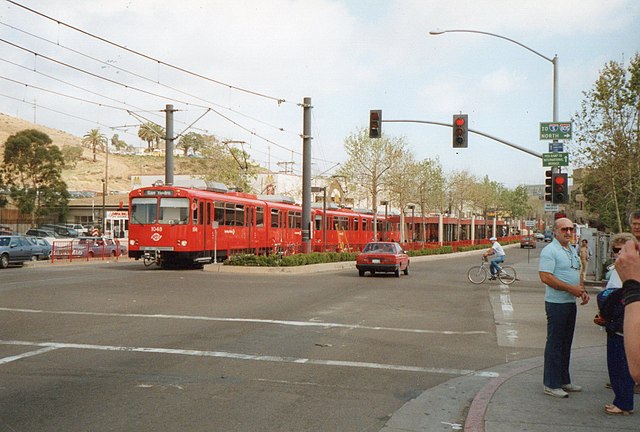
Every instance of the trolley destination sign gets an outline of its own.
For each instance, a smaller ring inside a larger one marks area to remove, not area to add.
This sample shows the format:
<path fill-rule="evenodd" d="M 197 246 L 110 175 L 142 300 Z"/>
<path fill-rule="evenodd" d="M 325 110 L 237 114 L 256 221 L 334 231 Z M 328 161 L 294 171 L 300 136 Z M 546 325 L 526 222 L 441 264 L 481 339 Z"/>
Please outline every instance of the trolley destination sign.
<path fill-rule="evenodd" d="M 567 140 L 572 138 L 572 122 L 540 122 L 540 140 L 562 140 L 567 139 Z"/>

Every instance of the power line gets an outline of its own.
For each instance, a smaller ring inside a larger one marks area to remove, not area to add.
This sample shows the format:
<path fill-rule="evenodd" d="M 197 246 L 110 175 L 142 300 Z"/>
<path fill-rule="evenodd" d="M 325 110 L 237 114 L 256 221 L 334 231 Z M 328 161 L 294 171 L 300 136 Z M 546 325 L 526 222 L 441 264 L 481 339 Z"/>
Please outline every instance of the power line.
<path fill-rule="evenodd" d="M 12 0 L 5 0 L 10 3 L 47 19 L 83 34 L 131 53 L 179 71 L 226 87 L 235 90 L 276 101 L 279 105 L 288 101 L 284 99 L 275 97 L 239 87 L 211 78 L 202 75 L 188 70 L 181 67 L 170 64 L 150 56 L 131 49 L 111 41 L 78 28 L 20 4 Z"/>
<path fill-rule="evenodd" d="M 301 154 L 285 147 L 248 129 L 248 128 L 229 118 L 213 108 L 191 103 L 178 99 L 162 95 L 142 89 L 124 84 L 83 69 L 58 60 L 6 40 L 0 38 L 0 41 L 36 56 L 42 58 L 96 78 L 106 81 L 110 83 L 159 98 L 166 99 L 189 106 L 193 106 L 205 109 L 209 109 L 216 114 L 236 126 L 269 143 L 286 150 Z"/>
<path fill-rule="evenodd" d="M 0 21 L 0 24 L 27 35 L 50 44 L 67 50 L 71 52 L 101 64 L 109 68 L 116 69 L 141 79 L 177 92 L 217 107 L 222 108 L 234 113 L 283 132 L 287 132 L 284 128 L 277 126 L 271 124 L 233 109 L 202 98 L 179 89 L 129 70 L 101 60 L 59 43 L 50 40 L 6 23 Z M 16 63 L 10 62 L 8 62 L 14 64 Z"/>

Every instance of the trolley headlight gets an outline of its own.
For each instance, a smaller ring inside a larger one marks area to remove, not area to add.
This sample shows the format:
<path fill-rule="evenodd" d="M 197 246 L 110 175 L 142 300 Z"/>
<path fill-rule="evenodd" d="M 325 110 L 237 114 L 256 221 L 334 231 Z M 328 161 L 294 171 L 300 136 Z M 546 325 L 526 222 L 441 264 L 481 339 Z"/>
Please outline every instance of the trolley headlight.
<path fill-rule="evenodd" d="M 187 240 L 179 240 L 178 243 L 179 246 L 186 247 L 188 243 Z"/>
<path fill-rule="evenodd" d="M 130 238 L 129 243 L 131 246 L 135 246 L 137 244 L 137 240 L 133 239 L 131 239 Z"/>

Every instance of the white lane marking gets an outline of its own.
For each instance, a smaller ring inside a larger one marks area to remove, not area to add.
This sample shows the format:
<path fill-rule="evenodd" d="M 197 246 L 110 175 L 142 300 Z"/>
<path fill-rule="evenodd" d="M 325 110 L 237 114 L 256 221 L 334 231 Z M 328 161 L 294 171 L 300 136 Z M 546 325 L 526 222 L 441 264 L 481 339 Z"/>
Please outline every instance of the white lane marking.
<path fill-rule="evenodd" d="M 291 326 L 331 328 L 344 328 L 349 329 L 387 331 L 427 334 L 458 335 L 472 335 L 487 334 L 487 331 L 462 331 L 440 330 L 413 329 L 356 325 L 312 321 L 314 322 L 302 321 L 272 320 L 241 318 L 232 318 L 197 316 L 171 315 L 161 314 L 137 314 L 72 311 L 53 311 L 15 308 L 4 308 L 0 307 L 0 311 L 4 311 L 18 313 L 36 313 L 49 314 L 72 315 L 100 316 L 113 317 L 142 318 L 171 319 L 194 320 L 229 322 L 238 322 L 268 324 L 275 324 Z"/>
<path fill-rule="evenodd" d="M 45 347 L 40 349 L 13 356 L 2 358 L 0 360 L 0 365 L 9 363 L 18 360 L 42 354 L 51 351 L 58 349 L 59 348 L 52 346 L 48 346 L 50 347 Z"/>
<path fill-rule="evenodd" d="M 480 371 L 412 366 L 347 361 L 331 360 L 317 360 L 305 358 L 285 357 L 265 355 L 257 355 L 225 352 L 144 347 L 134 347 L 68 343 L 42 342 L 14 341 L 0 340 L 0 344 L 11 345 L 28 345 L 44 347 L 52 349 L 84 349 L 91 350 L 137 352 L 146 353 L 181 355 L 193 356 L 223 358 L 238 360 L 245 360 L 274 362 L 345 367 L 375 369 L 454 375 L 469 375 L 485 377 L 498 377 L 498 373 L 487 371 Z"/>

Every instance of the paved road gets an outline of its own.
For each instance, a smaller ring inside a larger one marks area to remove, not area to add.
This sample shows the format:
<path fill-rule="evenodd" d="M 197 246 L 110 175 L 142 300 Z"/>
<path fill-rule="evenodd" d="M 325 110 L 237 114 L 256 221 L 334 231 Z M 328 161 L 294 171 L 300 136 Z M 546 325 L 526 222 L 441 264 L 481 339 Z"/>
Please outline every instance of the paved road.
<path fill-rule="evenodd" d="M 79 265 L 37 265 L 0 271 L 0 374 L 1 380 L 0 431 L 102 430 L 279 431 L 379 431 L 404 405 L 426 391 L 459 376 L 491 376 L 491 367 L 540 355 L 544 318 L 530 312 L 508 319 L 493 312 L 509 313 L 509 301 L 539 303 L 542 291 L 536 280 L 521 280 L 506 293 L 495 283 L 472 286 L 463 274 L 479 255 L 475 254 L 413 261 L 409 277 L 358 277 L 354 268 L 325 273 L 282 275 L 145 269 L 141 263 L 106 263 Z M 511 248 L 510 259 L 514 265 L 526 265 L 528 252 Z M 446 420 L 462 421 L 466 412 L 462 410 Z"/>

